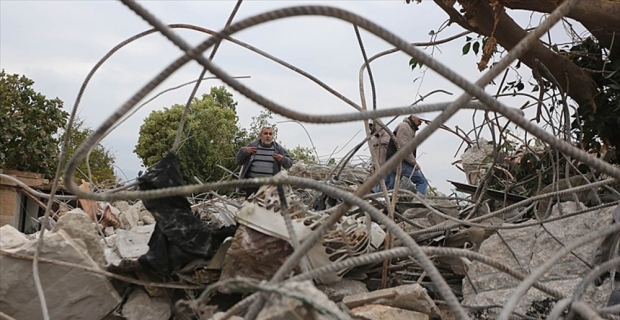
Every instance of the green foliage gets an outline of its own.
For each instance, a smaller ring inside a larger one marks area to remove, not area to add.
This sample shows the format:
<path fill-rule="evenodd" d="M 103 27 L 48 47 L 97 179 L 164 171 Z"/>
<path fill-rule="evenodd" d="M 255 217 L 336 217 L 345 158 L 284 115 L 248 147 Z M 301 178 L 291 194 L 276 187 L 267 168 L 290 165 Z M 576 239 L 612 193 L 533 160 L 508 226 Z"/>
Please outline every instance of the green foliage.
<path fill-rule="evenodd" d="M 486 38 L 480 38 L 480 36 L 477 38 L 472 38 L 468 36 L 466 36 L 466 42 L 462 48 L 462 55 L 467 55 L 470 51 L 470 50 L 474 52 L 475 55 L 478 55 L 481 46 L 482 44 L 483 47 L 487 40 Z"/>
<path fill-rule="evenodd" d="M 92 175 L 92 180 L 96 185 L 101 185 L 107 182 L 115 182 L 115 176 L 113 167 L 115 163 L 115 158 L 111 150 L 105 148 L 102 144 L 99 144 L 90 151 L 90 155 L 86 158 L 90 167 L 90 171 Z M 94 131 L 86 125 L 82 119 L 76 118 L 74 121 L 68 146 L 66 152 L 65 162 L 66 164 L 77 149 Z M 88 169 L 86 160 L 78 165 L 75 176 L 79 179 L 83 179 L 88 180 Z M 64 132 L 60 140 L 62 142 L 66 136 Z"/>
<path fill-rule="evenodd" d="M 581 43 L 574 46 L 570 49 L 571 60 L 581 68 L 593 70 L 592 77 L 599 91 L 592 101 L 585 101 L 579 102 L 578 115 L 572 123 L 572 128 L 580 137 L 585 147 L 601 150 L 601 141 L 608 146 L 620 147 L 620 54 L 606 55 L 597 42 L 591 38 L 587 38 Z M 580 127 L 584 128 L 582 133 Z"/>
<path fill-rule="evenodd" d="M 315 153 L 313 149 L 308 147 L 302 147 L 298 145 L 294 148 L 290 150 L 287 150 L 292 159 L 296 162 L 297 161 L 302 161 L 307 164 L 316 164 L 318 163 L 318 159 L 316 158 Z"/>
<path fill-rule="evenodd" d="M 414 57 L 412 57 L 409 62 L 409 64 L 412 70 L 413 70 L 417 67 L 419 67 L 421 69 L 423 66 L 424 65 L 423 62 L 419 61 Z"/>
<path fill-rule="evenodd" d="M 210 94 L 204 94 L 201 99 L 195 98 L 190 105 L 191 110 L 187 115 L 185 126 L 178 155 L 180 162 L 180 168 L 186 185 L 195 183 L 193 176 L 197 177 L 202 181 L 217 181 L 228 174 L 217 165 L 220 165 L 230 170 L 235 171 L 237 167 L 235 160 L 237 150 L 244 145 L 246 139 L 237 125 L 236 103 L 231 95 L 223 86 L 218 88 L 212 88 Z M 154 111 L 145 119 L 144 123 L 140 128 L 138 142 L 134 150 L 145 166 L 151 166 L 160 160 L 171 149 L 183 111 L 184 105 L 175 104 L 171 107 L 160 111 Z"/>
<path fill-rule="evenodd" d="M 512 90 L 514 95 L 515 92 L 519 92 L 525 89 L 525 86 L 523 82 L 522 83 L 522 79 L 520 76 L 516 79 L 518 80 L 510 81 L 506 82 L 506 85 L 502 88 L 501 92 L 503 93 L 507 91 L 508 90 Z"/>
<path fill-rule="evenodd" d="M 259 138 L 260 130 L 264 127 L 268 126 L 272 128 L 274 135 L 274 139 L 277 139 L 278 129 L 275 123 L 273 123 L 273 113 L 269 110 L 262 110 L 258 116 L 252 117 L 252 121 L 249 129 L 240 129 L 237 140 L 238 140 L 241 146 L 245 146 L 250 142 L 255 140 Z"/>
<path fill-rule="evenodd" d="M 48 178 L 52 177 L 55 171 L 59 154 L 57 132 L 66 125 L 68 113 L 62 110 L 63 102 L 59 99 L 48 99 L 42 94 L 35 91 L 32 86 L 35 82 L 25 76 L 16 74 L 10 75 L 1 70 L 0 76 L 0 168 L 4 168 L 41 173 Z"/>

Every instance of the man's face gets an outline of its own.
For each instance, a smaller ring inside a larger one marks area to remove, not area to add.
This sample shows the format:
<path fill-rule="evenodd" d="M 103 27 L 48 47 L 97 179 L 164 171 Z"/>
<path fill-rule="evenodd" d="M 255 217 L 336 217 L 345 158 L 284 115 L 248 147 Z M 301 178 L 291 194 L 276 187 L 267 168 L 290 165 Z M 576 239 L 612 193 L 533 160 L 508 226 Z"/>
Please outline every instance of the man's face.
<path fill-rule="evenodd" d="M 272 143 L 274 137 L 273 134 L 273 130 L 270 128 L 265 128 L 261 131 L 260 135 L 260 139 L 262 143 L 267 145 Z"/>

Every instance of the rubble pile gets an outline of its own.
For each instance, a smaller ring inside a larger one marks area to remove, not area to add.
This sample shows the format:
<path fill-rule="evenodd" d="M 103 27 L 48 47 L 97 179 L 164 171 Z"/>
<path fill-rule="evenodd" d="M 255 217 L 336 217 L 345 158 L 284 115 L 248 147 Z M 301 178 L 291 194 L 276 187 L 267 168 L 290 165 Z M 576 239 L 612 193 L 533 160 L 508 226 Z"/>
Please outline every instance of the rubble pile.
<path fill-rule="evenodd" d="M 296 239 L 302 243 L 325 221 L 341 200 L 330 198 L 315 191 L 284 187 L 284 205 L 276 186 L 264 185 L 248 199 L 232 199 L 217 194 L 197 202 L 192 198 L 173 196 L 135 202 L 119 201 L 113 203 L 81 200 L 78 208 L 68 208 L 45 235 L 40 253 L 39 272 L 51 319 L 219 319 L 246 295 L 257 290 L 271 295 L 256 317 L 261 320 L 294 319 L 454 319 L 437 288 L 416 261 L 409 257 L 391 259 L 386 271 L 382 262 L 368 262 L 364 265 L 337 269 L 317 275 L 310 281 L 289 281 L 279 284 L 267 283 L 294 251 L 295 243 L 287 228 L 284 212 L 288 212 Z M 620 216 L 620 208 L 606 208 L 539 225 L 519 228 L 520 223 L 533 221 L 537 215 L 517 220 L 501 216 L 479 222 L 479 226 L 460 226 L 451 220 L 482 216 L 498 209 L 497 203 L 485 202 L 477 208 L 470 202 L 446 197 L 429 196 L 424 200 L 432 209 L 403 195 L 396 204 L 396 222 L 422 247 L 448 247 L 475 251 L 528 275 L 572 240 L 608 226 Z M 493 318 L 510 296 L 520 281 L 488 265 L 460 257 L 430 256 L 454 293 L 474 318 Z M 16 319 L 38 319 L 42 317 L 32 272 L 32 261 L 24 258 L 34 254 L 40 232 L 26 236 L 8 225 L 0 228 L 0 311 Z M 338 262 L 384 250 L 386 229 L 357 207 L 352 207 L 305 256 L 293 273 L 297 275 Z M 601 243 L 613 244 L 616 238 L 598 239 L 564 257 L 540 280 L 569 298 L 592 266 L 605 261 L 594 259 L 595 253 L 610 249 L 601 249 Z M 281 174 L 307 177 L 353 190 L 370 174 L 360 168 L 346 168 L 337 180 L 330 178 L 334 168 L 300 164 Z M 140 190 L 153 190 L 182 185 L 175 156 L 169 154 L 140 178 Z M 486 143 L 473 150 L 462 159 L 471 181 L 479 182 L 485 176 L 481 169 L 490 154 Z M 552 306 L 556 299 L 536 289 L 530 289 L 520 301 L 515 314 L 532 315 L 532 308 L 544 304 Z M 611 281 L 603 276 L 597 286 L 589 285 L 583 299 L 593 306 L 605 307 L 611 292 Z M 560 217 L 586 208 L 583 203 L 563 202 L 552 206 L 551 217 Z M 368 201 L 383 211 L 386 204 L 379 197 Z M 240 319 L 245 309 L 229 319 Z M 324 204 L 321 210 L 316 209 L 317 200 Z"/>

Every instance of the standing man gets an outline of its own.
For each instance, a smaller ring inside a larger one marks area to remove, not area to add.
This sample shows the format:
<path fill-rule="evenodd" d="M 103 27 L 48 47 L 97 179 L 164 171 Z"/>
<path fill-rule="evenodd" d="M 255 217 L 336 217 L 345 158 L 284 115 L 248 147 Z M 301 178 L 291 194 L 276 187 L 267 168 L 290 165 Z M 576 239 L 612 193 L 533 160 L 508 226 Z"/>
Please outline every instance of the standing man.
<path fill-rule="evenodd" d="M 407 155 L 402 162 L 402 166 L 401 177 L 408 177 L 416 185 L 416 189 L 419 194 L 427 195 L 428 183 L 421 171 L 419 165 L 416 161 L 416 149 L 412 153 Z M 404 119 L 403 122 L 398 125 L 394 133 L 399 146 L 402 147 L 404 146 L 415 137 L 416 132 L 421 124 L 421 120 L 415 115 L 411 115 Z M 388 189 L 393 189 L 395 184 L 396 170 L 394 170 L 390 175 L 387 184 L 389 182 Z"/>
<path fill-rule="evenodd" d="M 390 136 L 384 129 L 379 126 L 374 127 L 374 122 L 370 122 L 369 125 L 371 134 L 370 143 L 370 147 L 371 155 L 373 159 L 371 169 L 372 173 L 380 167 L 386 162 L 388 146 L 390 141 Z M 381 190 L 380 184 L 374 187 L 374 192 L 380 192 Z M 374 159 L 376 161 L 378 166 L 376 168 Z"/>
<path fill-rule="evenodd" d="M 249 178 L 270 177 L 280 172 L 282 166 L 287 170 L 294 163 L 283 147 L 274 141 L 273 128 L 266 126 L 260 130 L 259 139 L 253 141 L 245 147 L 240 148 L 236 157 L 236 164 L 243 165 L 239 179 Z M 250 187 L 243 190 L 246 194 L 246 197 L 258 191 L 259 187 Z"/>

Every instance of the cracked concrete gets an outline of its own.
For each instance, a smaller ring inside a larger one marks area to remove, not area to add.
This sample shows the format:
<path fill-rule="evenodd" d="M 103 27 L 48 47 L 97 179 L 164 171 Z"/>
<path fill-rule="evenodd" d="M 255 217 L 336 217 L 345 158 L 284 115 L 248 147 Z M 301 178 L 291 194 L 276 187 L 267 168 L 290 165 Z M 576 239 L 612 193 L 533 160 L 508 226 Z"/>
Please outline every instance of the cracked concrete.
<path fill-rule="evenodd" d="M 533 270 L 545 263 L 548 258 L 563 248 L 563 244 L 567 244 L 595 230 L 609 226 L 612 220 L 613 208 L 608 208 L 544 224 L 548 232 L 540 226 L 535 226 L 517 229 L 508 229 L 500 231 L 505 244 L 496 233 L 482 243 L 480 253 L 502 262 L 517 270 Z M 473 262 L 470 267 L 468 277 L 472 281 L 471 285 L 466 277 L 463 281 L 463 291 L 464 299 L 462 304 L 468 306 L 503 305 L 509 298 L 520 281 L 489 266 L 478 262 Z M 545 283 L 566 294 L 570 294 L 579 283 L 584 275 L 591 270 L 588 264 L 592 263 L 593 254 L 601 242 L 602 238 L 574 250 L 574 255 L 568 255 L 559 260 L 554 267 L 541 278 L 541 282 Z M 610 293 L 610 285 L 604 285 L 596 288 L 590 285 L 583 299 L 594 306 L 604 306 Z M 516 311 L 525 313 L 533 301 L 547 298 L 546 294 L 532 287 L 522 298 Z M 580 203 L 578 207 L 574 202 L 566 202 L 561 204 L 561 211 L 557 206 L 553 208 L 552 216 L 574 212 L 576 208 L 583 208 Z"/>

